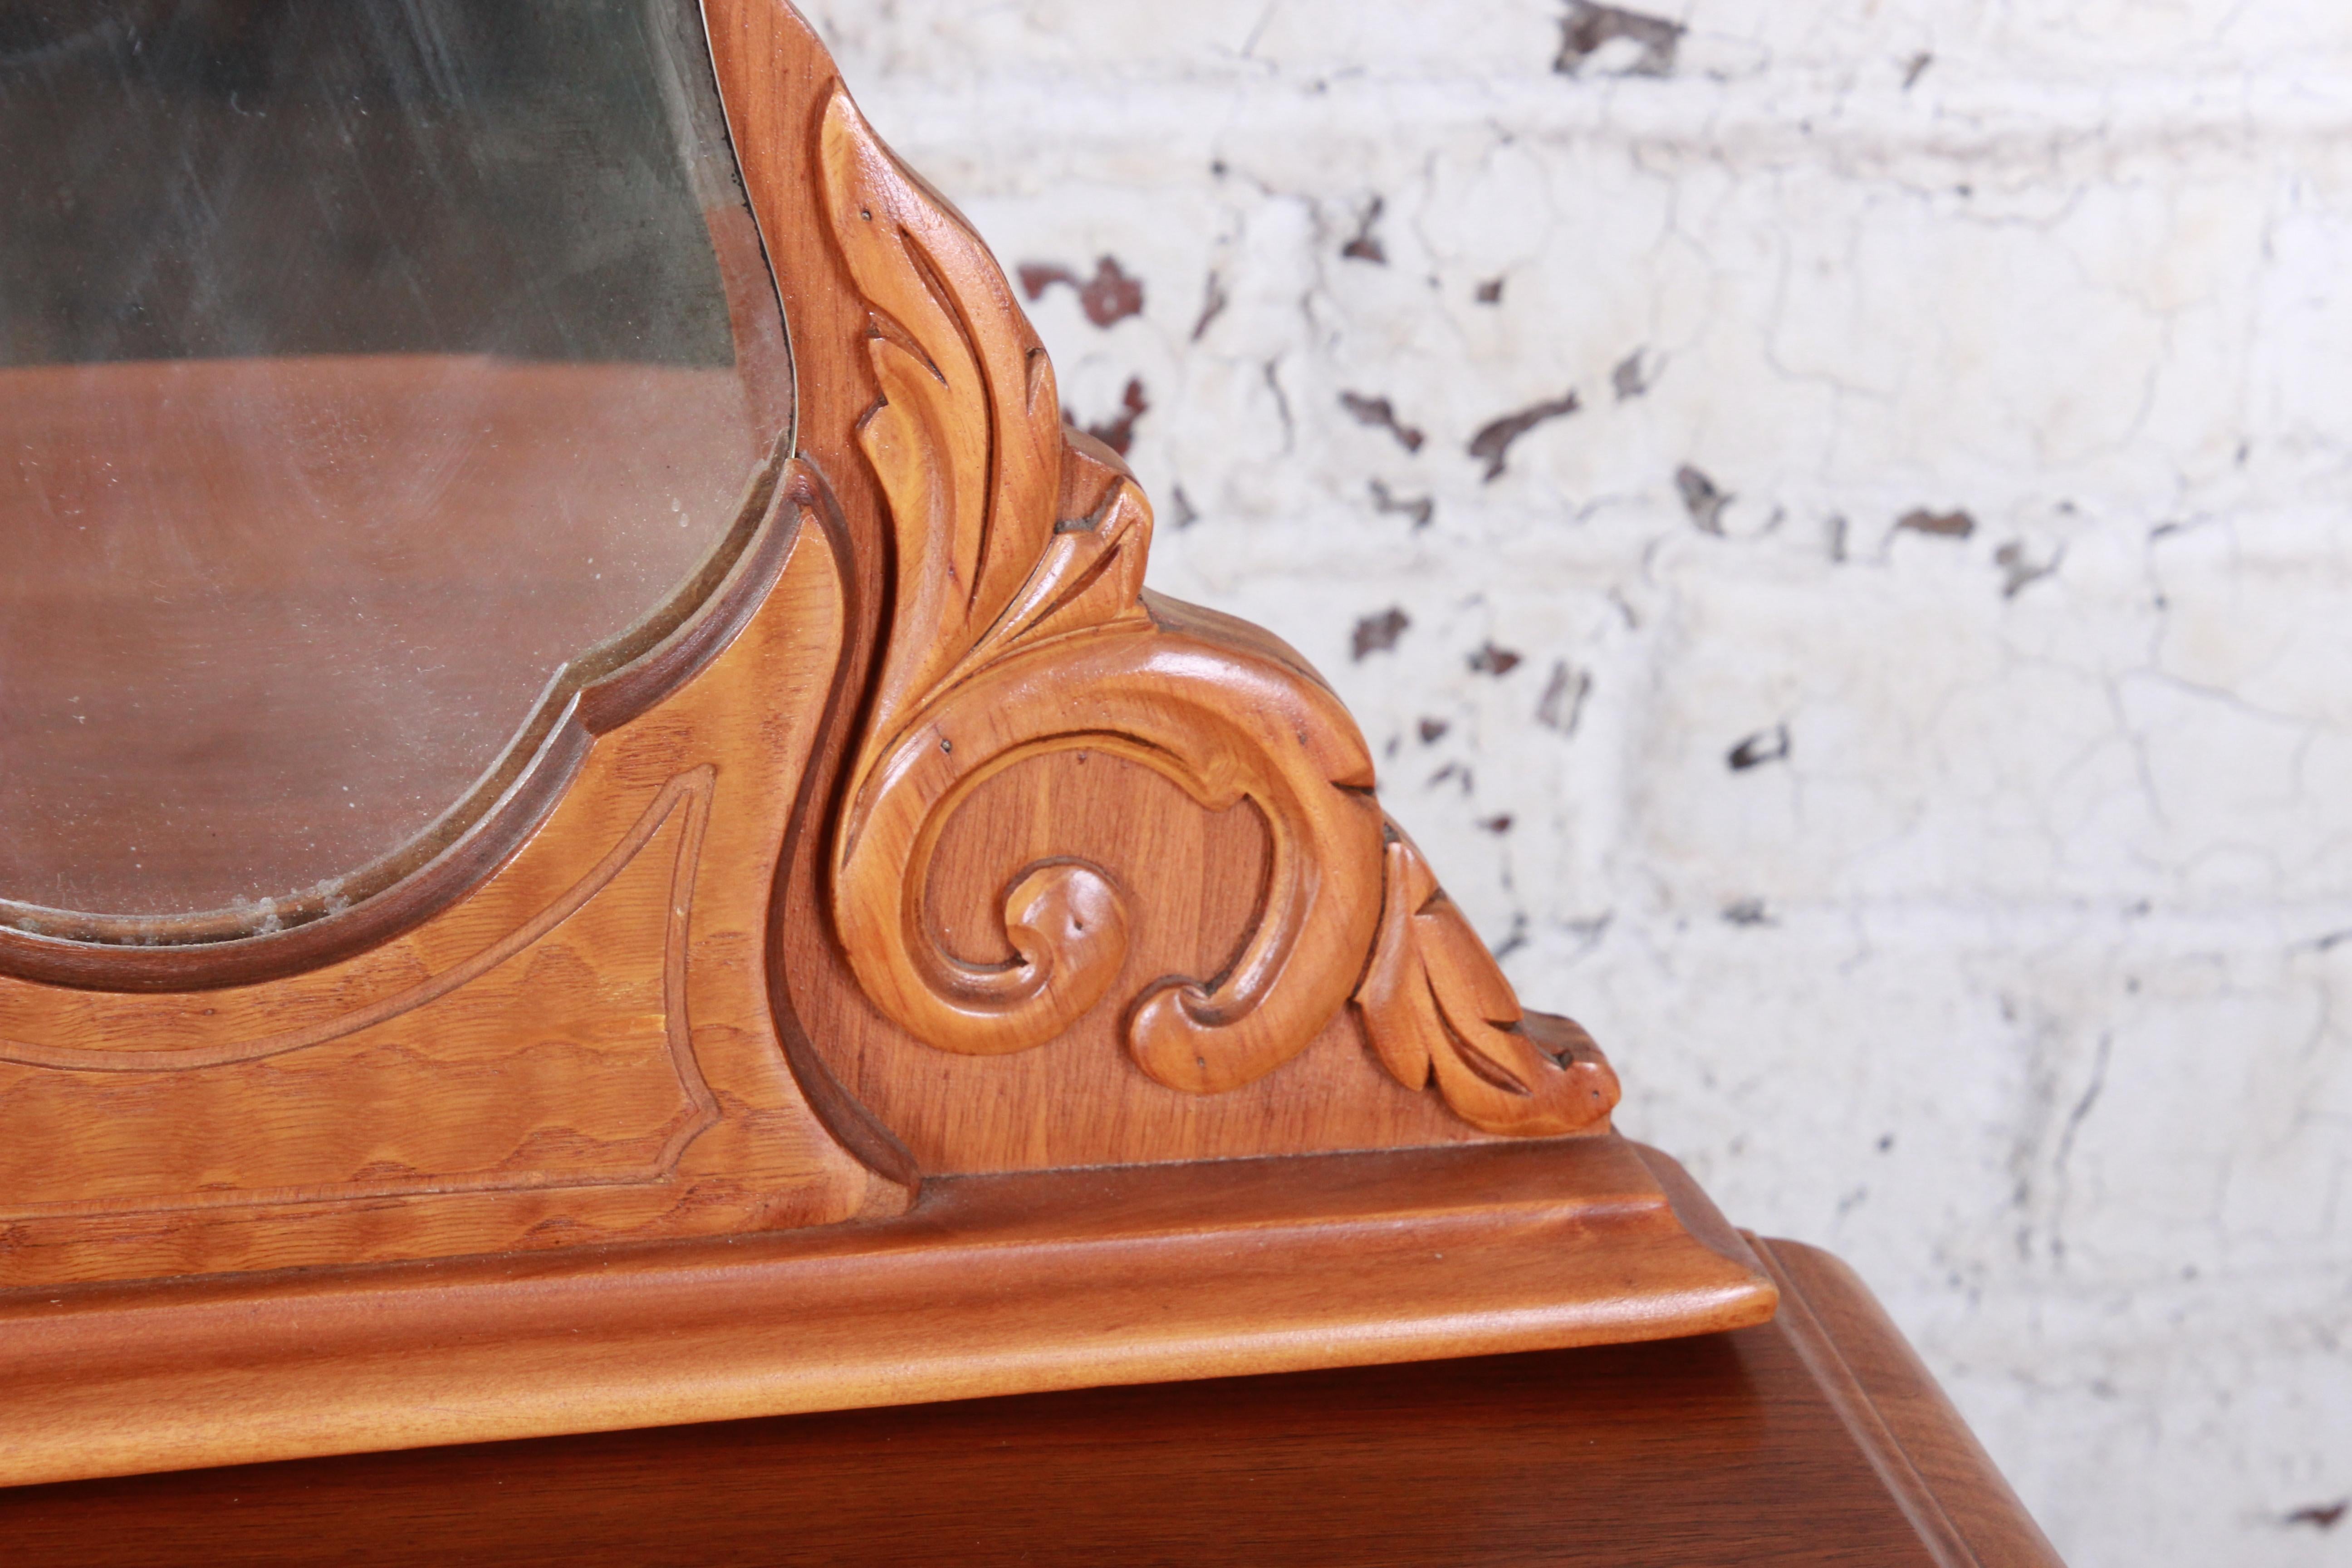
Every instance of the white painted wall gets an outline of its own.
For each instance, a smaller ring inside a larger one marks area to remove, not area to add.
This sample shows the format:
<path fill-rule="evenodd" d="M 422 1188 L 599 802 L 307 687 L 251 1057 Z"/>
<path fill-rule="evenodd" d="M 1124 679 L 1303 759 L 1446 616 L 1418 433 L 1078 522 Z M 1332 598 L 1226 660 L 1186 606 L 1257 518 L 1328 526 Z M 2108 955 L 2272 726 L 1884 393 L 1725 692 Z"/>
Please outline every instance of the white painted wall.
<path fill-rule="evenodd" d="M 2313 0 L 1660 0 L 1683 36 L 1618 38 L 1563 74 L 1561 0 L 841 0 L 811 7 L 877 125 L 963 206 L 1007 263 L 1117 264 L 1143 283 L 1142 313 L 1097 329 L 1062 287 L 1034 307 L 1082 424 L 1108 416 L 1132 377 L 1148 398 L 1132 456 L 1160 509 L 1154 584 L 1276 627 L 1334 679 L 1385 758 L 1384 792 L 1535 1003 L 1581 1017 L 1626 1076 L 1625 1128 L 1678 1152 L 1739 1222 L 1833 1247 L 1872 1280 L 2076 1565 L 2352 1563 L 2352 1529 L 2293 1517 L 2352 1494 L 2352 5 Z M 1574 390 L 1580 407 L 1521 437 L 1491 482 L 1466 447 L 1491 419 Z M 1387 398 L 1419 449 L 1346 412 L 1342 394 Z M 1410 621 L 1390 648 L 1352 654 L 1357 626 L 1396 607 Z M 1902 526 L 1912 513 L 1966 516 L 1965 537 Z"/>

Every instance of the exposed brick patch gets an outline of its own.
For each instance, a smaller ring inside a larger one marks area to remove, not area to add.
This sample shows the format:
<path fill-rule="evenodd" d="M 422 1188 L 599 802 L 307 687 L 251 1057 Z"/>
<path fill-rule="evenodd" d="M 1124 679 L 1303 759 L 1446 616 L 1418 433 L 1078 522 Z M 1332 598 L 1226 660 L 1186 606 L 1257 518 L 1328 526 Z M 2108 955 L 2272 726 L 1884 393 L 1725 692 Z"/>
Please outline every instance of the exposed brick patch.
<path fill-rule="evenodd" d="M 1384 266 L 1388 262 L 1383 244 L 1372 231 L 1384 209 L 1384 198 L 1375 194 L 1352 237 L 1342 246 L 1340 253 L 1343 258 Z"/>
<path fill-rule="evenodd" d="M 1554 72 L 1576 78 L 1590 68 L 1599 75 L 1661 78 L 1672 75 L 1685 26 L 1670 19 L 1580 0 L 1570 0 L 1567 15 L 1562 19 L 1561 45 L 1553 65 Z"/>
<path fill-rule="evenodd" d="M 1976 524 L 1969 513 L 1959 509 L 1940 513 L 1923 508 L 1907 512 L 1896 521 L 1896 529 L 1937 537 L 1966 539 L 1974 532 Z"/>
<path fill-rule="evenodd" d="M 1354 627 L 1351 641 L 1352 659 L 1360 661 L 1371 653 L 1392 649 L 1411 623 L 1410 617 L 1402 607 L 1393 605 L 1385 610 L 1360 618 Z"/>
<path fill-rule="evenodd" d="M 1130 450 L 1138 420 L 1150 410 L 1150 405 L 1140 378 L 1130 377 L 1124 389 L 1118 411 L 1108 419 L 1081 426 L 1087 434 L 1098 439 L 1123 457 Z M 1066 423 L 1077 426 L 1077 417 L 1066 407 L 1063 414 Z"/>
<path fill-rule="evenodd" d="M 1536 722 L 1564 735 L 1575 734 L 1584 703 L 1592 687 L 1591 675 L 1584 670 L 1572 668 L 1565 660 L 1556 660 L 1536 710 Z"/>
<path fill-rule="evenodd" d="M 1370 481 L 1369 487 L 1376 510 L 1382 514 L 1399 514 L 1410 517 L 1414 530 L 1428 526 L 1434 516 L 1434 500 L 1429 496 L 1400 497 L 1393 494 L 1383 481 L 1376 479 Z"/>
<path fill-rule="evenodd" d="M 1491 482 L 1505 471 L 1510 445 L 1541 423 L 1576 413 L 1581 405 L 1577 393 L 1572 389 L 1559 398 L 1537 404 L 1497 418 L 1480 428 L 1468 445 L 1468 455 L 1486 461 L 1483 481 Z"/>
<path fill-rule="evenodd" d="M 1642 396 L 1649 390 L 1650 384 L 1643 363 L 1643 351 L 1636 350 L 1616 364 L 1612 371 L 1612 384 L 1616 399 L 1621 402 Z"/>
<path fill-rule="evenodd" d="M 1475 672 L 1489 674 L 1498 677 L 1505 675 L 1523 662 L 1522 655 L 1489 641 L 1467 658 L 1468 668 Z"/>
<path fill-rule="evenodd" d="M 1721 521 L 1722 512 L 1734 498 L 1732 493 L 1721 489 L 1708 475 L 1693 466 L 1685 464 L 1676 469 L 1675 484 L 1683 503 L 1694 524 L 1705 532 L 1720 537 L 1724 531 Z"/>
<path fill-rule="evenodd" d="M 2352 1510 L 2352 1498 L 2339 1499 L 2328 1503 L 2309 1505 L 2292 1510 L 2284 1516 L 2283 1522 L 2289 1526 L 2308 1526 L 2324 1533 L 2334 1530 Z"/>
<path fill-rule="evenodd" d="M 1734 746 L 1727 756 L 1727 767 L 1734 772 L 1742 772 L 1770 763 L 1787 760 L 1790 752 L 1791 742 L 1787 724 L 1783 722 L 1768 731 L 1759 731 L 1744 738 Z"/>
<path fill-rule="evenodd" d="M 1424 443 L 1425 437 L 1422 429 L 1401 423 L 1388 396 L 1370 396 L 1344 390 L 1339 395 L 1340 405 L 1360 424 L 1389 431 L 1408 452 L 1417 452 Z"/>
<path fill-rule="evenodd" d="M 1115 258 L 1107 255 L 1099 258 L 1093 277 L 1082 279 L 1070 267 L 1049 263 L 1025 262 L 1018 268 L 1019 281 L 1027 299 L 1034 302 L 1055 285 L 1067 285 L 1076 292 L 1084 314 L 1096 327 L 1107 329 L 1142 311 L 1145 300 L 1142 280 L 1126 272 Z"/>

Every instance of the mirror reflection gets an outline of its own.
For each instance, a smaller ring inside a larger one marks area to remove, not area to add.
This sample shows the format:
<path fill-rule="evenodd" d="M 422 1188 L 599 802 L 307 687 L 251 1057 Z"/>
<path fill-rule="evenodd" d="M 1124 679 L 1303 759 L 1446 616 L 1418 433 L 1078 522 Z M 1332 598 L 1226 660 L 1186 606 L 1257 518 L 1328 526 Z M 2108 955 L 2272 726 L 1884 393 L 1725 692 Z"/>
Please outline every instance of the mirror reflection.
<path fill-rule="evenodd" d="M 791 374 L 774 292 L 732 164 L 694 0 L 42 0 L 0 6 L 0 919 L 47 933 L 138 942 L 258 933 L 345 907 L 425 858 L 481 805 L 513 743 L 567 672 L 674 624 L 697 571 L 735 543 L 746 485 L 789 426 Z"/>

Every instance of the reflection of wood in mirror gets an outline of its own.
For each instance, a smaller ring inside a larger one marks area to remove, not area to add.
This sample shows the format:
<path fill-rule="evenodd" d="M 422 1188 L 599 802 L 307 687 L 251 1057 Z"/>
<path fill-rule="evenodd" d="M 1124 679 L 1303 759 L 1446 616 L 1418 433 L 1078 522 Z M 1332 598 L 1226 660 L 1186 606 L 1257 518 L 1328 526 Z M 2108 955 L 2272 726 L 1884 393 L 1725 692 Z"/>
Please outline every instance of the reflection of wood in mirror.
<path fill-rule="evenodd" d="M 748 469 L 742 392 L 731 373 L 643 366 L 503 363 L 476 357 L 356 357 L 47 367 L 0 374 L 0 416 L 53 524 L 11 542 L 12 570 L 0 588 L 0 659 L 16 676 L 0 700 L 10 764 L 0 775 L 0 887 L 13 899 L 56 907 L 159 915 L 281 894 L 356 869 L 397 848 L 459 799 L 520 725 L 559 665 L 633 623 L 667 585 L 683 579 L 731 517 Z"/>
<path fill-rule="evenodd" d="M 0 915 L 22 931 L 136 942 L 247 936 L 341 911 L 411 869 L 490 804 L 550 692 L 639 650 L 680 619 L 745 535 L 744 494 L 790 424 L 791 374 L 774 290 L 734 171 L 692 0 L 540 0 L 488 10 L 452 0 L 362 0 L 334 16 L 274 0 L 117 0 L 61 22 L 0 25 L 0 138 L 18 173 L 0 184 L 0 536 L 10 563 L 0 603 Z"/>

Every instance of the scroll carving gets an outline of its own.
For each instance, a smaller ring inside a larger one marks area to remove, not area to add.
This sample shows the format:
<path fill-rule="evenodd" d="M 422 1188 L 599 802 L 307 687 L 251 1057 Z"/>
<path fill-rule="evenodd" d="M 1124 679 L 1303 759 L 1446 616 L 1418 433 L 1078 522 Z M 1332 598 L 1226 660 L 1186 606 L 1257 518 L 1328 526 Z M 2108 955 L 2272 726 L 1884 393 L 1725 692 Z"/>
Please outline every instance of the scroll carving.
<path fill-rule="evenodd" d="M 1126 961 L 1132 900 L 1148 895 L 1090 862 L 1050 858 L 1014 872 L 1001 910 L 1011 962 L 981 963 L 950 952 L 926 923 L 924 893 L 944 825 L 984 782 L 1024 761 L 1060 751 L 1108 753 L 1154 770 L 1212 811 L 1252 803 L 1270 839 L 1265 890 L 1241 953 L 1220 975 L 1159 979 L 1124 1003 L 1125 1042 L 1141 1070 L 1172 1089 L 1212 1094 L 1255 1080 L 1297 1053 L 1353 998 L 1383 1063 L 1408 1088 L 1433 1084 L 1459 1114 L 1496 1133 L 1567 1131 L 1604 1119 L 1615 1088 L 1595 1054 L 1566 1068 L 1527 1037 L 1507 984 L 1402 839 L 1383 826 L 1365 740 L 1335 695 L 1289 650 L 1265 634 L 1142 589 L 1152 516 L 1139 487 L 1108 448 L 1063 429 L 1053 368 L 990 255 L 961 220 L 888 153 L 837 89 L 822 121 L 819 152 L 830 229 L 871 318 L 868 349 L 881 395 L 857 433 L 889 514 L 894 593 L 880 664 L 848 771 L 832 847 L 830 905 L 850 965 L 877 1007 L 928 1045 L 972 1055 L 1023 1051 L 1055 1038 L 1105 998 Z"/>

